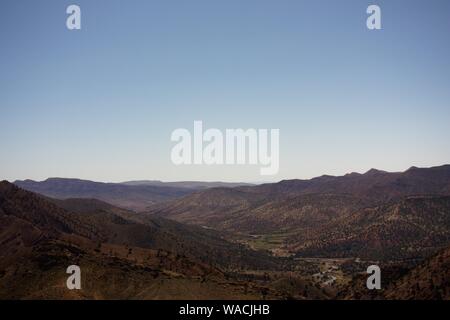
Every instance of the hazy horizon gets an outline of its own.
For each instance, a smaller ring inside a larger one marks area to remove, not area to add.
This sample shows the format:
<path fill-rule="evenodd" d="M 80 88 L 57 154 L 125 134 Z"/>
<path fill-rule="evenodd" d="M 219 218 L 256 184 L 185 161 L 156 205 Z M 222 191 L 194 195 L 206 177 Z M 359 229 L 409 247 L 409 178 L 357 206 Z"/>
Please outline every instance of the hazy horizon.
<path fill-rule="evenodd" d="M 440 165 L 435 166 L 423 167 L 411 166 L 403 170 L 397 171 L 393 171 L 385 170 L 378 168 L 371 168 L 363 172 L 350 171 L 340 175 L 330 175 L 326 173 L 322 174 L 322 175 L 303 178 L 298 177 L 294 177 L 285 179 L 277 180 L 269 181 L 271 180 L 261 181 L 251 181 L 217 180 L 173 180 L 145 179 L 140 179 L 120 180 L 115 181 L 111 180 L 98 180 L 86 178 L 74 177 L 58 177 L 56 176 L 39 179 L 15 179 L 11 180 L 5 179 L 0 179 L 0 180 L 6 180 L 12 183 L 16 181 L 32 180 L 34 181 L 41 182 L 50 179 L 74 179 L 105 183 L 116 183 L 139 182 L 143 182 L 147 181 L 152 182 L 173 183 L 182 182 L 188 182 L 211 183 L 239 183 L 256 184 L 275 183 L 279 182 L 283 180 L 308 180 L 316 178 L 322 176 L 333 176 L 337 177 L 346 175 L 347 174 L 357 173 L 358 174 L 364 174 L 371 170 L 377 170 L 386 172 L 391 173 L 395 173 L 404 172 L 413 167 L 422 168 L 429 168 L 445 166 L 450 165 L 450 163 L 445 163 Z"/>

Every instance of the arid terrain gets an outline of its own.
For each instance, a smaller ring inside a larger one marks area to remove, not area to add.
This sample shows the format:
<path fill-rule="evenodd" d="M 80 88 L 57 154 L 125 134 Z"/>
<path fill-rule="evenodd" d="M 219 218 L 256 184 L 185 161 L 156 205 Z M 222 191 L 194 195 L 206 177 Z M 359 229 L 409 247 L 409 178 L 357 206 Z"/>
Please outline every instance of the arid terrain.
<path fill-rule="evenodd" d="M 359 299 L 449 299 L 450 229 L 450 165 L 430 168 L 411 168 L 404 172 L 390 173 L 373 169 L 364 174 L 352 173 L 341 177 L 324 176 L 309 180 L 289 180 L 271 184 L 256 185 L 185 182 L 166 185 L 160 182 L 141 181 L 118 184 L 107 184 L 71 179 L 50 179 L 43 181 L 0 182 L 0 299 Z M 367 266 L 377 264 L 382 269 L 382 289 L 371 291 L 366 288 Z M 66 268 L 70 265 L 79 265 L 82 271 L 82 290 L 66 289 Z"/>

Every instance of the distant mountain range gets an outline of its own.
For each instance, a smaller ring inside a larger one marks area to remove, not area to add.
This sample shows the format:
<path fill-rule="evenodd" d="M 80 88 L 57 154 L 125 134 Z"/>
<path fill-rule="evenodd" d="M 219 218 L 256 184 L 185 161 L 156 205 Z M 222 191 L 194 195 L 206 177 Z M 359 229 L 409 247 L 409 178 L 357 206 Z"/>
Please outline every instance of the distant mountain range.
<path fill-rule="evenodd" d="M 141 211 L 153 204 L 184 196 L 194 191 L 215 187 L 225 187 L 248 186 L 251 184 L 239 183 L 209 182 L 172 182 L 150 181 L 145 180 L 141 181 L 132 181 L 120 183 L 105 183 L 86 180 L 61 178 L 50 178 L 44 181 L 22 180 L 15 181 L 14 184 L 24 189 L 50 197 L 61 199 L 78 198 L 95 198 L 126 209 L 137 211 Z"/>
<path fill-rule="evenodd" d="M 251 186 L 255 184 L 245 183 L 223 182 L 213 182 L 191 181 L 165 182 L 157 180 L 139 180 L 135 181 L 131 181 L 123 182 L 121 184 L 136 186 L 166 186 L 179 188 L 194 189 L 196 190 L 212 188 L 225 187 L 229 188 L 243 186 Z"/>

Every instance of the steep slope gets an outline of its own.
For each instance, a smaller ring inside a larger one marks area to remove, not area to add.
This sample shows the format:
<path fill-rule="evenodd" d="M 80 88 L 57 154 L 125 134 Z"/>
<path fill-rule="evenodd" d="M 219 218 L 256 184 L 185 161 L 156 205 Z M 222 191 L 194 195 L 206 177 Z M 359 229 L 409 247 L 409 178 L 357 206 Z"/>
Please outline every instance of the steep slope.
<path fill-rule="evenodd" d="M 441 248 L 450 245 L 450 196 L 418 196 L 406 198 L 394 203 L 356 211 L 351 214 L 314 229 L 309 233 L 299 233 L 289 239 L 288 244 L 291 250 L 302 256 L 353 257 L 357 257 L 365 259 L 388 260 L 393 259 L 413 259 L 427 257 Z"/>
<path fill-rule="evenodd" d="M 383 263 L 379 264 L 381 271 L 381 290 L 367 290 L 366 284 L 367 276 L 366 270 L 354 274 L 352 280 L 341 288 L 335 298 L 347 300 L 361 299 L 366 300 L 376 299 L 401 300 L 450 300 L 450 247 L 439 251 L 434 255 L 418 263 L 413 261 L 411 265 L 401 264 Z"/>
<path fill-rule="evenodd" d="M 402 277 L 387 289 L 383 296 L 387 299 L 409 300 L 411 299 L 418 300 L 450 300 L 450 248 L 447 248 L 429 259 L 425 261 Z"/>

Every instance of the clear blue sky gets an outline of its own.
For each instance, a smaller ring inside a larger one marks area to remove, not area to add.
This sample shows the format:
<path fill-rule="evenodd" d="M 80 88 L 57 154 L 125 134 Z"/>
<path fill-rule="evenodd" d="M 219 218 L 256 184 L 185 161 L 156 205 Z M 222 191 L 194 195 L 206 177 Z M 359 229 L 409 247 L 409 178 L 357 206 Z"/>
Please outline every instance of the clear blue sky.
<path fill-rule="evenodd" d="M 44 179 L 48 177 L 74 177 L 104 181 L 118 181 L 134 179 L 250 181 L 268 180 L 259 176 L 259 166 L 224 167 L 187 166 L 175 167 L 170 160 L 170 133 L 180 126 L 192 130 L 193 120 L 203 120 L 204 126 L 216 128 L 280 128 L 280 174 L 268 179 L 307 178 L 323 174 L 343 174 L 353 171 L 363 172 L 373 167 L 393 171 L 404 170 L 411 166 L 430 166 L 450 163 L 450 1 L 362 0 L 323 1 L 277 0 L 108 1 L 98 0 L 46 1 L 1 0 L 0 8 L 0 179 Z M 66 6 L 77 3 L 82 9 L 82 31 L 66 30 Z M 369 31 L 366 27 L 366 9 L 369 4 L 378 4 L 382 10 L 382 31 Z"/>

